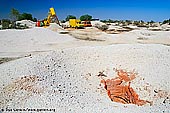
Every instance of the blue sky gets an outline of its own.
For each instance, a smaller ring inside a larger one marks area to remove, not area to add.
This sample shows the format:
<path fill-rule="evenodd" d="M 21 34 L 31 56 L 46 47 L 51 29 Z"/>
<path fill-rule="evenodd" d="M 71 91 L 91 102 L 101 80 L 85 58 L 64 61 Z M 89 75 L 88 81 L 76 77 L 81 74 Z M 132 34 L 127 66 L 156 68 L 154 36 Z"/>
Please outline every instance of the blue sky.
<path fill-rule="evenodd" d="M 27 12 L 25 13 L 30 13 L 35 17 L 38 19 L 44 19 L 47 15 L 48 11 L 50 7 L 54 7 L 58 17 L 60 20 L 65 19 L 67 15 L 72 14 L 70 15 L 75 15 L 78 19 L 81 15 L 85 14 L 89 14 L 93 16 L 93 18 L 106 19 L 110 19 L 117 20 L 115 19 L 122 20 L 141 20 L 148 21 L 152 20 L 157 21 L 162 21 L 165 19 L 169 19 L 170 17 L 170 0 L 83 0 L 33 0 L 0 0 L 0 19 L 9 17 L 9 13 L 12 7 L 13 8 L 18 9 L 20 13 Z"/>

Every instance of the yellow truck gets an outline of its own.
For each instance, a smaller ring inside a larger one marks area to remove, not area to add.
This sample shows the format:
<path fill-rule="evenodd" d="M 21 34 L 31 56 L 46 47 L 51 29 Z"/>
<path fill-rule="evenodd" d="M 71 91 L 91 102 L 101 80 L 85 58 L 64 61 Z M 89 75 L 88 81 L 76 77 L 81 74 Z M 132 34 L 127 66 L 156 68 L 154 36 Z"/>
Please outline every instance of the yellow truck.
<path fill-rule="evenodd" d="M 69 26 L 72 28 L 83 28 L 84 26 L 85 25 L 81 23 L 81 20 L 75 19 L 69 19 Z"/>

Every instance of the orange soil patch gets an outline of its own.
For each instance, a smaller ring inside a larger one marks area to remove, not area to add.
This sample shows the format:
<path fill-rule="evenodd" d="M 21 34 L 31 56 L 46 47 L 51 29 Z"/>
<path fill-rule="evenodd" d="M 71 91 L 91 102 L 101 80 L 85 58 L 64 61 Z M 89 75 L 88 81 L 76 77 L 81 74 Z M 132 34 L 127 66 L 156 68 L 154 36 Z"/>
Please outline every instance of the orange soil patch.
<path fill-rule="evenodd" d="M 16 99 L 19 102 L 28 98 L 34 94 L 40 94 L 44 92 L 44 89 L 37 84 L 40 78 L 38 76 L 34 75 L 32 76 L 31 75 L 27 76 L 21 77 L 17 79 L 11 83 L 4 87 L 2 88 L 4 89 L 0 90 L 0 107 L 1 107 L 5 106 L 8 102 L 14 100 L 12 99 Z M 18 94 L 20 95 L 17 95 Z"/>
<path fill-rule="evenodd" d="M 129 73 L 123 70 L 116 70 L 118 77 L 111 79 L 103 80 L 105 79 L 101 80 L 101 83 L 103 83 L 105 88 L 107 91 L 109 97 L 112 101 L 121 103 L 126 104 L 135 104 L 139 106 L 141 106 L 147 103 L 151 103 L 148 101 L 139 99 L 139 95 L 134 91 L 132 87 L 130 87 L 130 80 L 131 82 L 134 78 L 135 80 L 136 74 L 133 72 Z"/>

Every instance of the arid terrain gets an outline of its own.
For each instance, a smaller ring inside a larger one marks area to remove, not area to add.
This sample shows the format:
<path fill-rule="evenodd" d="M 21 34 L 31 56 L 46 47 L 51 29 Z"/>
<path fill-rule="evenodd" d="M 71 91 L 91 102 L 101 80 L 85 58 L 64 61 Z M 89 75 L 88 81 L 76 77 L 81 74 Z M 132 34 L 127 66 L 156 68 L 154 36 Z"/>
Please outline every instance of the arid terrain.
<path fill-rule="evenodd" d="M 14 29 L 0 30 L 0 108 L 4 109 L 8 108 L 13 109 L 19 108 L 23 109 L 30 108 L 42 108 L 55 109 L 55 113 L 126 113 L 169 113 L 170 103 L 170 42 L 170 31 L 161 30 L 157 31 L 142 27 L 134 27 L 129 30 L 115 26 L 110 25 L 108 31 L 102 31 L 94 27 L 90 27 L 83 29 L 64 29 L 55 24 L 51 24 L 48 28 L 38 27 L 34 27 L 29 29 L 19 30 Z M 104 87 L 100 81 L 103 79 L 111 79 L 117 76 L 114 69 L 123 69 L 130 72 L 135 70 L 136 78 L 131 82 L 131 86 L 136 93 L 138 94 L 140 99 L 149 101 L 153 104 L 146 104 L 142 106 L 131 104 L 124 104 L 117 102 L 111 101 Z M 100 71 L 106 76 L 98 76 Z"/>

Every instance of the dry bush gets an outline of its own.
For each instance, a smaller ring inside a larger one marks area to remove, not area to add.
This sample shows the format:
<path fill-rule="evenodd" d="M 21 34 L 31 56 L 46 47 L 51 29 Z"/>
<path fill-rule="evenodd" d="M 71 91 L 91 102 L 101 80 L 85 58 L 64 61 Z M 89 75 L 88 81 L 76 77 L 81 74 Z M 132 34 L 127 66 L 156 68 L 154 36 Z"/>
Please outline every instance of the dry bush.
<path fill-rule="evenodd" d="M 103 31 L 105 31 L 109 28 L 108 25 L 101 25 L 97 23 L 96 25 L 95 23 L 95 27 Z"/>

